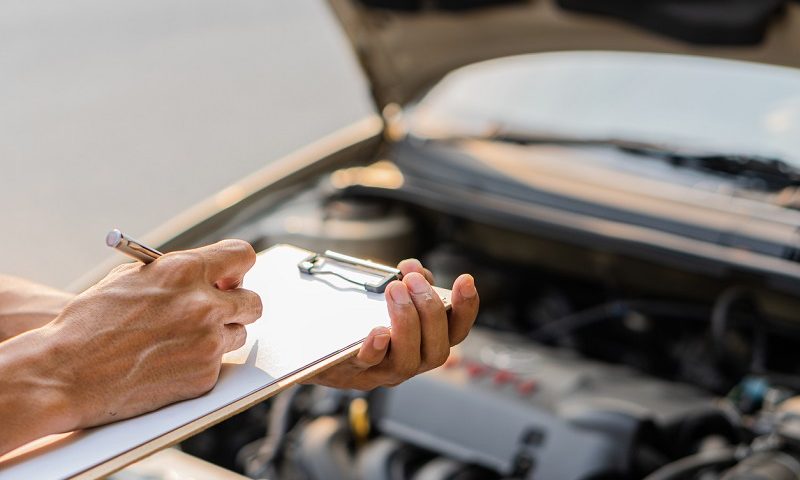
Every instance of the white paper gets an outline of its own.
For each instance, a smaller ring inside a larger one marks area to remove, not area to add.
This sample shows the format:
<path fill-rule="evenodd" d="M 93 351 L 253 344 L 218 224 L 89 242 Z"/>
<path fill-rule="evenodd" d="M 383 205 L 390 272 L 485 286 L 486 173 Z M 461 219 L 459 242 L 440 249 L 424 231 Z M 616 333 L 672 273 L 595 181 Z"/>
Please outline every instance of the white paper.
<path fill-rule="evenodd" d="M 262 318 L 248 327 L 248 340 L 244 347 L 225 356 L 219 380 L 215 388 L 204 396 L 168 406 L 157 411 L 127 420 L 81 432 L 63 441 L 59 447 L 20 461 L 15 458 L 0 464 L 0 480 L 28 478 L 59 479 L 75 475 L 228 405 L 332 354 L 361 341 L 376 326 L 391 326 L 383 294 L 373 294 L 335 277 L 314 277 L 300 273 L 296 265 L 310 253 L 295 247 L 280 245 L 261 253 L 255 265 L 245 278 L 243 286 L 256 292 L 261 296 L 264 308 Z"/>

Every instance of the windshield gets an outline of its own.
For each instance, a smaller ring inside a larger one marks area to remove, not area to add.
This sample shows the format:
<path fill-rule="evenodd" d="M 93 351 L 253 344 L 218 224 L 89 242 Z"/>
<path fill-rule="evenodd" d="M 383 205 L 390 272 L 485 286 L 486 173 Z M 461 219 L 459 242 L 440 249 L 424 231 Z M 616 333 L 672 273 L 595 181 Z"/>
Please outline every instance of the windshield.
<path fill-rule="evenodd" d="M 526 133 L 555 138 L 620 139 L 730 154 L 753 155 L 780 159 L 800 168 L 800 70 L 750 63 L 700 57 L 614 52 L 562 52 L 509 57 L 480 63 L 454 71 L 433 88 L 411 111 L 409 127 L 411 133 L 420 137 L 493 136 L 498 132 Z"/>

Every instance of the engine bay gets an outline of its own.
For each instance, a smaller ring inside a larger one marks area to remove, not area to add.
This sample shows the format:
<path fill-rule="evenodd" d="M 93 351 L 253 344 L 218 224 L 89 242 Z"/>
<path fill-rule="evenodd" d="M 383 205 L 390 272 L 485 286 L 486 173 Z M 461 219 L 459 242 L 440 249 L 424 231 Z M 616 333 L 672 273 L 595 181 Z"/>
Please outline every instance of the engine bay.
<path fill-rule="evenodd" d="M 368 392 L 342 391 L 311 385 L 298 386 L 182 443 L 184 451 L 255 478 L 309 479 L 572 479 L 795 478 L 800 474 L 800 413 L 797 345 L 800 328 L 781 312 L 793 312 L 797 302 L 790 294 L 765 293 L 737 276 L 708 275 L 582 244 L 561 241 L 523 229 L 480 222 L 450 211 L 444 212 L 403 193 L 402 171 L 388 159 L 370 165 L 341 168 L 322 176 L 310 187 L 287 191 L 279 204 L 224 234 L 249 239 L 259 251 L 279 242 L 319 251 L 330 249 L 391 264 L 408 257 L 419 258 L 445 287 L 461 272 L 473 273 L 483 302 L 476 326 L 464 344 L 454 347 L 446 365 L 397 386 Z"/>

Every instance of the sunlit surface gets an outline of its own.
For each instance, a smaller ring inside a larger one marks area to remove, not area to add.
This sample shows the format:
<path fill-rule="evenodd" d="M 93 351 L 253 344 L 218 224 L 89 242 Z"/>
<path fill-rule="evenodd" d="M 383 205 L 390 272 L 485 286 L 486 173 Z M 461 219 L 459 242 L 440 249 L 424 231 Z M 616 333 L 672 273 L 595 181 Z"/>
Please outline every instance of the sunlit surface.
<path fill-rule="evenodd" d="M 800 165 L 800 70 L 702 57 L 611 52 L 564 52 L 510 57 L 476 64 L 451 73 L 429 93 L 412 113 L 411 131 L 421 136 L 488 135 L 498 130 L 585 139 L 623 139 L 718 152 L 774 156 Z"/>

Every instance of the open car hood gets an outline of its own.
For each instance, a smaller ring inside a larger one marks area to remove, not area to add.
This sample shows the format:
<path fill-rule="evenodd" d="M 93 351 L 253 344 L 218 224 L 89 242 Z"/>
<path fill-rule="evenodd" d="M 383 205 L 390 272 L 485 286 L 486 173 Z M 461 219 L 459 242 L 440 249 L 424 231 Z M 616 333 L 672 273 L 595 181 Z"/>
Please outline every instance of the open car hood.
<path fill-rule="evenodd" d="M 417 97 L 445 74 L 459 67 L 483 60 L 524 53 L 570 50 L 614 50 L 702 55 L 800 67 L 800 4 L 792 2 L 778 19 L 771 24 L 764 41 L 760 45 L 743 47 L 696 45 L 666 37 L 616 20 L 564 11 L 550 1 L 523 2 L 458 11 L 423 9 L 417 12 L 384 10 L 367 7 L 357 0 L 328 0 L 341 22 L 371 83 L 372 92 L 379 109 L 391 103 L 403 104 Z"/>

